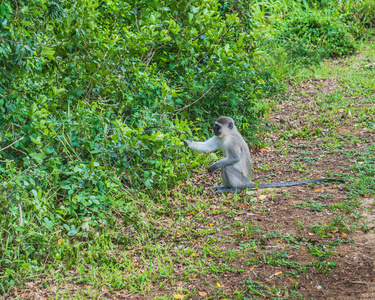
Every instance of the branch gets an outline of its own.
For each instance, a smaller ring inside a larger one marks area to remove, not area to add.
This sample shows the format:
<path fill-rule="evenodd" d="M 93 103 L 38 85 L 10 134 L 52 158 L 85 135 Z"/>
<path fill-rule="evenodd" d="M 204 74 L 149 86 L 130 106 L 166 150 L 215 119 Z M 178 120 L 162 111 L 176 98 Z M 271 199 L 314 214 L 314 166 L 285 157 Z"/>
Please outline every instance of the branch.
<path fill-rule="evenodd" d="M 22 228 L 23 224 L 23 218 L 21 205 L 19 202 L 18 206 L 19 206 L 20 220 L 20 225 Z"/>
<path fill-rule="evenodd" d="M 166 126 L 157 125 L 153 126 L 144 128 L 145 131 L 154 129 L 156 128 L 167 129 L 176 131 L 181 134 L 185 134 L 185 132 L 178 130 L 172 127 Z"/>
<path fill-rule="evenodd" d="M 21 138 L 9 145 L 1 149 L 0 148 L 0 152 L 10 147 L 16 143 L 24 139 L 24 137 L 21 137 Z"/>

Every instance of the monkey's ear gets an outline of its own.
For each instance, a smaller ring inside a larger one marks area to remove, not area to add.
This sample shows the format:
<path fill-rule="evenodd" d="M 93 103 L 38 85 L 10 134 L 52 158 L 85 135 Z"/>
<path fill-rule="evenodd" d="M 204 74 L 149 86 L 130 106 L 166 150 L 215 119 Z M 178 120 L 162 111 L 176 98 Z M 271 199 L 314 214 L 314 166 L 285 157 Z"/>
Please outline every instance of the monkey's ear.
<path fill-rule="evenodd" d="M 228 128 L 231 129 L 233 129 L 234 125 L 233 122 L 229 122 L 228 124 Z"/>

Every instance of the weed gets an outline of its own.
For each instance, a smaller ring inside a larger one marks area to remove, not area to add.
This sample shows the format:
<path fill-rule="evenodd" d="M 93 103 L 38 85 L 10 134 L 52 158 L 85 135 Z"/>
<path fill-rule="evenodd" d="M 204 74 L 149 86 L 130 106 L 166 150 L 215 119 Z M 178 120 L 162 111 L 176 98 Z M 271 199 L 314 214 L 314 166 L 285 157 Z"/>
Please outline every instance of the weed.
<path fill-rule="evenodd" d="M 310 198 L 308 202 L 301 201 L 300 207 L 306 208 L 313 211 L 324 211 L 324 208 L 328 205 L 325 205 L 318 201 L 315 201 L 311 199 Z"/>

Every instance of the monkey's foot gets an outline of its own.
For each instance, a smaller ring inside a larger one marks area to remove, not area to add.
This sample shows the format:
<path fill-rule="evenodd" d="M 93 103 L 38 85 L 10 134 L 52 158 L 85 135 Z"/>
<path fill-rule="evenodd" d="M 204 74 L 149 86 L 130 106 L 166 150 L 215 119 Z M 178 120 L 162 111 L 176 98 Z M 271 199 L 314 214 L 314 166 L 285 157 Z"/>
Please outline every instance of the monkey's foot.
<path fill-rule="evenodd" d="M 217 189 L 215 192 L 216 194 L 217 192 L 217 194 L 226 192 L 229 193 L 234 193 L 238 192 L 238 194 L 241 190 L 240 189 L 230 188 L 219 188 L 221 189 Z"/>
<path fill-rule="evenodd" d="M 212 189 L 218 189 L 227 188 L 223 185 L 219 186 L 215 186 L 209 187 Z"/>

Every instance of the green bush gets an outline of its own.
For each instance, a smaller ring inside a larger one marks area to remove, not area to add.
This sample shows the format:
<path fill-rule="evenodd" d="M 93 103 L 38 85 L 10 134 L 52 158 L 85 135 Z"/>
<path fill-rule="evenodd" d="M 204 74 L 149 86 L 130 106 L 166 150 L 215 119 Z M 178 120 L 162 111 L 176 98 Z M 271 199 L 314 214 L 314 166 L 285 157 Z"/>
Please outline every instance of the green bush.
<path fill-rule="evenodd" d="M 361 38 L 365 35 L 367 30 L 372 28 L 373 29 L 375 25 L 375 20 L 374 16 L 375 12 L 375 0 L 360 0 L 356 1 L 348 0 L 339 0 L 335 1 L 331 0 L 320 1 L 313 0 L 309 2 L 312 8 L 313 7 L 321 10 L 328 9 L 335 12 L 339 18 L 351 27 L 350 30 L 354 34 L 356 38 Z"/>
<path fill-rule="evenodd" d="M 352 54 L 355 51 L 356 47 L 355 41 L 347 25 L 327 10 L 325 11 L 309 11 L 299 10 L 301 11 L 288 13 L 283 21 L 279 20 L 273 23 L 278 32 L 275 37 L 281 46 L 293 44 L 302 45 L 310 51 L 319 51 L 325 56 L 334 57 Z"/>
<path fill-rule="evenodd" d="M 264 91 L 270 91 L 270 86 L 250 65 L 246 50 L 251 38 L 242 28 L 239 20 L 235 14 L 221 15 L 217 1 L 192 1 L 189 6 L 176 1 L 158 2 L 141 1 L 135 6 L 132 1 L 60 1 L 47 2 L 30 1 L 19 8 L 12 0 L 1 4 L 2 35 L 8 41 L 0 49 L 5 55 L 1 62 L 4 72 L 0 83 L 2 94 L 0 102 L 1 122 L 5 133 L 1 136 L 0 145 L 5 146 L 22 137 L 26 138 L 0 154 L 22 169 L 38 163 L 48 168 L 50 158 L 54 161 L 47 173 L 70 166 L 76 161 L 96 162 L 109 165 L 118 173 L 129 170 L 130 181 L 126 179 L 122 182 L 132 187 L 151 186 L 157 182 L 161 189 L 175 182 L 173 174 L 178 166 L 178 161 L 181 145 L 180 132 L 191 134 L 187 123 L 183 126 L 176 118 L 194 120 L 199 117 L 205 120 L 210 120 L 222 114 L 240 115 L 243 123 L 250 125 L 252 136 L 257 132 L 257 121 L 266 108 L 259 100 Z M 118 135 L 116 126 L 124 120 L 133 136 L 126 141 L 111 139 L 110 135 Z M 46 18 L 43 23 L 39 17 Z"/>
<path fill-rule="evenodd" d="M 256 137 L 261 117 L 268 107 L 259 99 L 275 91 L 275 86 L 265 74 L 256 70 L 251 60 L 254 49 L 250 22 L 245 28 L 236 14 L 224 11 L 219 1 L 195 0 L 188 2 L 169 0 L 141 1 L 119 0 L 111 1 L 83 0 L 23 1 L 7 0 L 0 3 L 0 149 L 6 148 L 0 152 L 0 212 L 3 217 L 0 223 L 0 239 L 7 241 L 6 249 L 0 249 L 0 264 L 1 276 L 10 285 L 16 273 L 25 266 L 36 267 L 43 256 L 50 252 L 51 258 L 74 262 L 74 251 L 70 248 L 64 252 L 57 242 L 61 239 L 72 238 L 90 243 L 98 235 L 105 235 L 107 226 L 117 232 L 122 232 L 121 228 L 136 228 L 139 224 L 139 206 L 146 205 L 152 198 L 141 193 L 150 188 L 166 193 L 168 188 L 187 178 L 189 169 L 204 163 L 206 158 L 194 155 L 183 146 L 183 140 L 194 135 L 202 139 L 212 134 L 211 121 L 224 113 L 236 116 L 249 136 Z M 127 232 L 118 236 L 105 238 L 102 245 L 130 239 Z M 14 262 L 15 252 L 19 259 Z"/>

